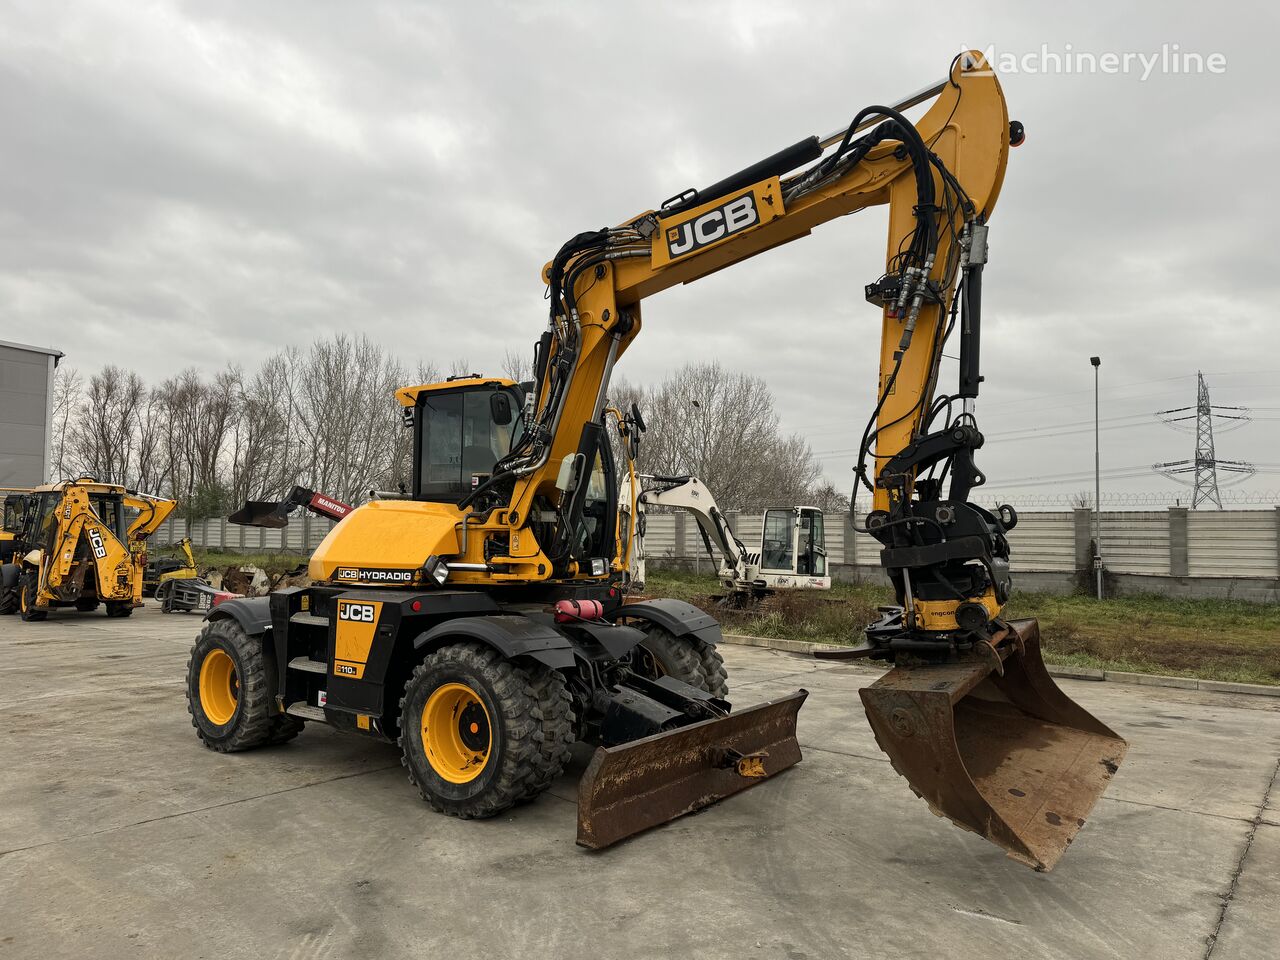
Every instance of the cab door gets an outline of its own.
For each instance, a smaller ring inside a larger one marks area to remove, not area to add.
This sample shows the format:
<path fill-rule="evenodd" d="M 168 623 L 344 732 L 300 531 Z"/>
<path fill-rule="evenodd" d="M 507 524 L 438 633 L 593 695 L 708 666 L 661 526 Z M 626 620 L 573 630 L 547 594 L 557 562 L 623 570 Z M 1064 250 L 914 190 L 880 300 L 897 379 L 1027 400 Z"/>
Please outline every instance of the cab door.
<path fill-rule="evenodd" d="M 766 511 L 763 519 L 761 549 L 761 571 L 771 573 L 795 573 L 796 526 L 794 510 L 772 509 Z"/>
<path fill-rule="evenodd" d="M 798 508 L 796 528 L 796 573 L 802 576 L 821 577 L 827 576 L 827 555 L 825 543 L 824 514 L 816 508 Z"/>

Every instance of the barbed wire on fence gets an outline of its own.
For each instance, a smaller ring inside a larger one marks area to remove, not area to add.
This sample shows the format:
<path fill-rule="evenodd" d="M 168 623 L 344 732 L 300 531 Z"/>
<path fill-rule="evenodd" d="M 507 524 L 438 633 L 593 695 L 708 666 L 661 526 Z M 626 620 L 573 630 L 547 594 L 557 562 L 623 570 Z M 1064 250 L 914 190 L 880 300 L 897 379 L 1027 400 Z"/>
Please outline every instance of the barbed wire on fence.
<path fill-rule="evenodd" d="M 980 502 L 988 506 L 1006 502 L 1023 509 L 1031 507 L 1092 507 L 1093 495 L 1063 493 L 1053 494 L 1020 492 L 1015 490 L 997 492 L 983 491 Z M 1103 492 L 1102 506 L 1190 506 L 1188 492 L 1183 491 L 1165 491 Z M 1223 490 L 1220 495 L 1224 505 L 1280 505 L 1280 490 Z"/>

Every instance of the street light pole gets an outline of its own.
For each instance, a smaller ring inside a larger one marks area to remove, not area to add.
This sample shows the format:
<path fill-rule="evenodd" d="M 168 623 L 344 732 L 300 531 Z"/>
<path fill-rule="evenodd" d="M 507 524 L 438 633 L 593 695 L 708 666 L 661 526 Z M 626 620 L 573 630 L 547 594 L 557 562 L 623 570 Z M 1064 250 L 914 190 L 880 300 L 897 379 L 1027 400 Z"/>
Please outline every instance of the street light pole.
<path fill-rule="evenodd" d="M 1100 532 L 1101 528 L 1100 467 L 1099 373 L 1100 356 L 1091 356 L 1090 361 L 1095 371 L 1095 490 L 1094 513 L 1094 554 L 1093 561 L 1096 578 L 1096 595 L 1098 600 L 1103 599 L 1103 569 Z"/>

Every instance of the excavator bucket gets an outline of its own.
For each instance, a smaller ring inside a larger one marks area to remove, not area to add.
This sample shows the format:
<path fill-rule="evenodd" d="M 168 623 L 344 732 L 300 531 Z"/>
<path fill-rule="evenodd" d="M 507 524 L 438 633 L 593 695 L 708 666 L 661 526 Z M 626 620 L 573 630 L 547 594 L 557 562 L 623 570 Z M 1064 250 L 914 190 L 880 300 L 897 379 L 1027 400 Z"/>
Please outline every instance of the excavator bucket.
<path fill-rule="evenodd" d="M 599 849 L 740 792 L 800 762 L 801 754 L 796 735 L 797 714 L 808 694 L 802 689 L 786 698 L 761 703 L 721 718 L 703 721 L 613 747 L 598 747 L 578 786 L 578 845 Z"/>
<path fill-rule="evenodd" d="M 998 844 L 1013 859 L 1045 872 L 1053 867 L 1073 840 L 1126 754 L 1127 743 L 1062 692 L 1049 676 L 1042 658 L 1036 620 L 1011 622 L 1011 636 L 987 659 L 919 667 L 897 667 L 860 693 L 875 737 L 895 768 L 935 813 Z"/>
<path fill-rule="evenodd" d="M 228 516 L 228 521 L 235 524 L 259 527 L 278 528 L 287 526 L 287 514 L 282 514 L 280 502 L 245 501 L 244 507 Z"/>

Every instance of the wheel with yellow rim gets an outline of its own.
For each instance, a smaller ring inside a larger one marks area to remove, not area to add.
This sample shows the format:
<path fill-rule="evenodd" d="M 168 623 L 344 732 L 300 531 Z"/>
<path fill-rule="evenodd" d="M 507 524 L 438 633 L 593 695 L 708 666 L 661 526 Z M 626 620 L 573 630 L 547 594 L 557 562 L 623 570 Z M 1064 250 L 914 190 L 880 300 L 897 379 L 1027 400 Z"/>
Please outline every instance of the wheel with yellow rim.
<path fill-rule="evenodd" d="M 28 569 L 21 576 L 18 587 L 19 593 L 19 611 L 21 619 L 29 622 L 46 620 L 47 610 L 35 607 L 38 589 L 38 570 Z"/>
<path fill-rule="evenodd" d="M 433 809 L 462 818 L 490 817 L 541 793 L 555 780 L 568 760 L 574 739 L 570 701 L 562 674 L 535 662 L 512 662 L 486 646 L 462 642 L 436 650 L 414 669 L 400 704 L 400 747 L 409 778 Z"/>
<path fill-rule="evenodd" d="M 187 694 L 188 709 L 198 736 L 208 748 L 221 752 L 235 752 L 290 739 L 302 730 L 302 721 L 279 713 L 275 707 L 275 664 L 267 654 L 262 636 L 249 636 L 233 618 L 223 618 L 206 623 L 192 649 L 187 668 Z"/>

